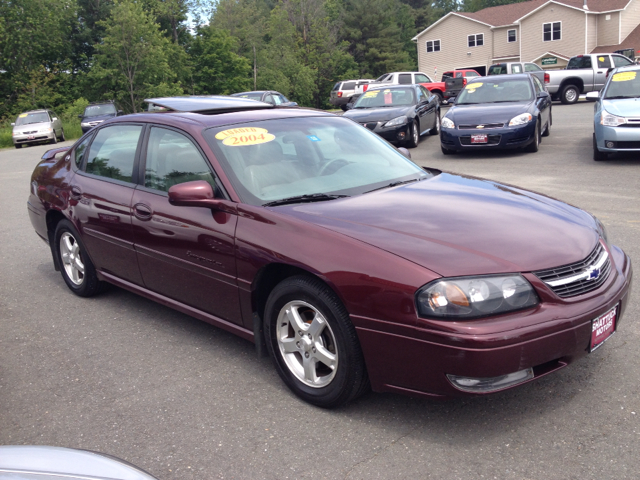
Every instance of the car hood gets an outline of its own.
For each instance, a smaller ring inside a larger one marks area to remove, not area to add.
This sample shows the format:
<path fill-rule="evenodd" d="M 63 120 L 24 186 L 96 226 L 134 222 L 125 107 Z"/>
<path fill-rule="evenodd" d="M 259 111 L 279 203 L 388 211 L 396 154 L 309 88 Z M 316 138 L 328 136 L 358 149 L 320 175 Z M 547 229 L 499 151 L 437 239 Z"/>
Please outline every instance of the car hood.
<path fill-rule="evenodd" d="M 593 250 L 598 241 L 597 225 L 591 215 L 575 207 L 542 195 L 492 181 L 451 174 L 443 173 L 429 179 L 354 197 L 324 202 L 281 207 L 283 212 L 343 234 L 397 255 L 445 277 L 510 272 L 527 272 L 559 266 L 583 260 Z"/>
<path fill-rule="evenodd" d="M 39 123 L 34 123 L 23 125 L 13 127 L 13 133 L 19 134 L 25 132 L 29 132 L 40 129 L 45 128 L 51 128 L 53 122 L 37 122 Z"/>
<path fill-rule="evenodd" d="M 353 120 L 359 123 L 374 122 L 384 122 L 405 114 L 413 107 L 411 106 L 403 106 L 401 107 L 368 108 L 362 109 L 353 109 L 345 112 L 344 116 Z"/>
<path fill-rule="evenodd" d="M 603 109 L 614 115 L 625 117 L 640 117 L 640 98 L 635 98 L 631 99 L 623 99 L 609 100 L 603 99 Z"/>
<path fill-rule="evenodd" d="M 83 117 L 81 120 L 82 123 L 85 123 L 99 121 L 105 121 L 109 119 L 113 118 L 117 115 L 114 113 L 115 114 L 110 114 L 100 115 L 88 117 Z"/>
<path fill-rule="evenodd" d="M 507 124 L 513 117 L 528 111 L 531 102 L 509 102 L 511 103 L 496 104 L 458 105 L 452 106 L 447 113 L 446 117 L 452 120 L 456 125 L 463 124 L 475 124 L 482 123 L 486 124 L 499 123 L 503 123 Z"/>

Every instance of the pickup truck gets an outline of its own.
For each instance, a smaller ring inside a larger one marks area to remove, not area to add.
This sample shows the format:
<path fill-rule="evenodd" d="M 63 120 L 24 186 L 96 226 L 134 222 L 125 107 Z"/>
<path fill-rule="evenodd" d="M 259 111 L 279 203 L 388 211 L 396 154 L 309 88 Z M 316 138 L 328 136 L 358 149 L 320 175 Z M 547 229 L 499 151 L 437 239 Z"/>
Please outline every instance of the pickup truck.
<path fill-rule="evenodd" d="M 474 70 L 469 69 L 465 70 L 457 70 L 444 72 L 442 76 L 442 80 L 445 84 L 444 98 L 447 102 L 455 98 L 467 83 L 468 79 L 480 76 L 478 72 Z"/>
<path fill-rule="evenodd" d="M 374 82 L 370 85 L 378 84 L 376 85 L 385 84 L 393 85 L 400 84 L 419 84 L 423 86 L 438 97 L 439 104 L 443 103 L 445 88 L 445 82 L 434 82 L 427 74 L 420 72 L 393 72 L 391 73 L 386 73 L 381 76 Z"/>
<path fill-rule="evenodd" d="M 491 65 L 487 73 L 487 76 L 505 74 L 511 74 L 530 73 L 538 77 L 541 82 L 545 82 L 545 73 L 543 69 L 535 63 L 527 62 L 506 62 Z"/>
<path fill-rule="evenodd" d="M 550 70 L 545 72 L 545 81 L 546 87 L 553 100 L 559 100 L 564 104 L 577 103 L 580 94 L 601 90 L 606 82 L 608 72 L 613 68 L 630 65 L 632 61 L 623 55 L 608 53 L 600 53 L 574 56 L 570 58 L 566 70 Z"/>

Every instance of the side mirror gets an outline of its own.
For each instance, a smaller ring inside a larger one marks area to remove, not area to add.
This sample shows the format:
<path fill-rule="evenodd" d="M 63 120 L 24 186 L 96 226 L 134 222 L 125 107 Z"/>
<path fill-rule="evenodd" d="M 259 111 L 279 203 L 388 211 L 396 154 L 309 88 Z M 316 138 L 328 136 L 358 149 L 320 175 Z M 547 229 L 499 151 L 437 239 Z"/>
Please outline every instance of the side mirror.
<path fill-rule="evenodd" d="M 53 117 L 52 120 L 52 121 L 56 121 L 59 119 L 57 117 Z"/>
<path fill-rule="evenodd" d="M 236 214 L 237 210 L 235 204 L 226 200 L 220 199 L 216 199 L 214 193 L 212 186 L 207 182 L 203 180 L 196 180 L 175 185 L 171 187 L 168 192 L 169 196 L 169 204 L 176 206 L 183 206 L 200 207 Z"/>
<path fill-rule="evenodd" d="M 411 160 L 411 154 L 409 150 L 403 147 L 399 147 L 398 150 L 402 155 Z"/>
<path fill-rule="evenodd" d="M 16 126 L 16 124 L 14 123 L 9 124 L 12 126 Z"/>
<path fill-rule="evenodd" d="M 540 91 L 542 92 L 538 92 L 537 97 L 538 98 L 546 98 L 550 96 L 548 92 L 544 91 Z"/>
<path fill-rule="evenodd" d="M 586 100 L 592 102 L 593 102 L 597 101 L 600 96 L 600 92 L 598 91 L 591 91 L 586 94 Z"/>
<path fill-rule="evenodd" d="M 123 114 L 123 110 L 117 110 L 117 115 L 121 115 Z"/>
<path fill-rule="evenodd" d="M 80 119 L 84 118 L 83 117 L 83 115 L 79 114 L 78 117 Z"/>

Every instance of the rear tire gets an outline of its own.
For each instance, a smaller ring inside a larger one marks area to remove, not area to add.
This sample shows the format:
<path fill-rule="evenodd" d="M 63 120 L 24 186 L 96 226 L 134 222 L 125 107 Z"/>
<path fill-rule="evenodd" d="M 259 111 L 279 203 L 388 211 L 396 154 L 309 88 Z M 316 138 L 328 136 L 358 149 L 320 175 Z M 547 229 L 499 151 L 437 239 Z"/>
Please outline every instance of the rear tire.
<path fill-rule="evenodd" d="M 89 257 L 77 231 L 71 222 L 67 220 L 61 220 L 57 225 L 55 230 L 54 239 L 53 252 L 56 257 L 63 279 L 71 291 L 77 295 L 83 297 L 90 297 L 102 291 L 105 286 L 104 282 L 99 281 L 95 268 Z"/>
<path fill-rule="evenodd" d="M 595 135 L 595 131 L 593 134 L 593 157 L 594 161 L 604 161 L 608 159 L 608 153 L 604 152 L 601 152 L 598 148 L 596 139 Z"/>
<path fill-rule="evenodd" d="M 549 120 L 546 127 L 544 132 L 542 134 L 543 137 L 548 137 L 550 134 L 550 128 L 552 124 L 552 118 L 551 111 L 549 115 Z"/>
<path fill-rule="evenodd" d="M 343 110 L 341 111 L 347 111 L 347 105 L 345 104 L 344 104 L 339 107 Z"/>
<path fill-rule="evenodd" d="M 578 88 L 574 85 L 570 84 L 565 86 L 562 90 L 560 98 L 561 99 L 561 103 L 566 104 L 573 104 L 577 102 L 579 98 L 580 92 Z"/>
<path fill-rule="evenodd" d="M 60 141 L 64 142 L 65 140 L 64 130 L 62 128 L 61 130 L 61 134 Z"/>
<path fill-rule="evenodd" d="M 444 100 L 443 95 L 442 93 L 435 91 L 433 92 L 432 92 L 437 98 L 438 96 L 438 105 L 442 105 Z"/>
<path fill-rule="evenodd" d="M 266 344 L 278 373 L 287 386 L 300 398 L 314 405 L 325 408 L 339 407 L 365 393 L 369 388 L 369 382 L 359 341 L 354 327 L 344 306 L 332 290 L 316 278 L 300 275 L 286 279 L 276 286 L 270 294 L 265 307 L 264 328 Z"/>
<path fill-rule="evenodd" d="M 436 111 L 436 121 L 434 127 L 428 132 L 432 135 L 439 135 L 441 122 L 440 115 L 440 110 Z"/>
<path fill-rule="evenodd" d="M 15 144 L 15 148 L 18 149 L 22 148 L 22 144 Z"/>

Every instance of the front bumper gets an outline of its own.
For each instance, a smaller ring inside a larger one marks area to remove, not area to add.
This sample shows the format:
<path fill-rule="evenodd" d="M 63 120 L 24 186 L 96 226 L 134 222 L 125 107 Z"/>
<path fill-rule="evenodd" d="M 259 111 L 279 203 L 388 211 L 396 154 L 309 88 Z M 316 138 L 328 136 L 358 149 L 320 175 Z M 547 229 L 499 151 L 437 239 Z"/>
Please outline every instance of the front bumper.
<path fill-rule="evenodd" d="M 367 128 L 386 140 L 392 143 L 402 143 L 410 138 L 410 124 L 408 123 L 401 125 L 389 127 L 384 127 L 387 121 L 381 122 L 373 122 L 359 123 L 363 126 Z"/>
<path fill-rule="evenodd" d="M 13 142 L 14 146 L 20 144 L 34 144 L 42 142 L 48 142 L 54 139 L 55 133 L 53 131 L 45 133 L 39 133 L 19 134 L 12 137 Z"/>
<path fill-rule="evenodd" d="M 640 124 L 614 127 L 601 125 L 598 121 L 595 125 L 595 130 L 596 142 L 600 151 L 609 153 L 620 152 L 629 152 L 640 151 Z"/>
<path fill-rule="evenodd" d="M 415 328 L 397 326 L 390 322 L 360 317 L 351 315 L 363 349 L 372 386 L 375 391 L 386 391 L 425 397 L 475 396 L 484 394 L 466 392 L 454 387 L 446 375 L 478 378 L 497 377 L 532 368 L 534 380 L 563 367 L 588 353 L 593 320 L 619 304 L 616 331 L 628 304 L 632 278 L 632 267 L 629 257 L 617 247 L 611 247 L 612 270 L 605 283 L 599 288 L 587 294 L 561 300 L 543 283 L 531 274 L 524 274 L 540 295 L 541 303 L 535 308 L 511 314 L 468 321 L 443 321 L 420 319 Z"/>
<path fill-rule="evenodd" d="M 534 141 L 535 127 L 535 122 L 529 122 L 528 124 L 520 126 L 484 129 L 458 129 L 458 127 L 450 129 L 441 128 L 440 136 L 442 147 L 451 150 L 461 151 L 466 150 L 489 149 L 509 149 L 525 147 Z M 471 144 L 471 136 L 476 134 L 488 134 L 488 142 L 483 144 Z"/>

